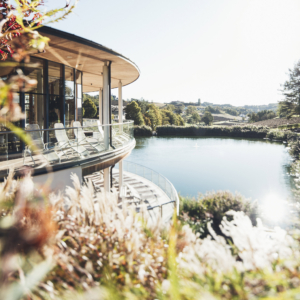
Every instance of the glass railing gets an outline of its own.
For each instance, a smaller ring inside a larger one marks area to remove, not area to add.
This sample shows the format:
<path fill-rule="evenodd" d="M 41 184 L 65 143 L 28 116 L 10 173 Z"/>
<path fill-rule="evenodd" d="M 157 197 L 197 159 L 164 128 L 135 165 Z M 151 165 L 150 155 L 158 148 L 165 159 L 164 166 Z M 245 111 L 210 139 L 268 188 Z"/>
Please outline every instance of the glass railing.
<path fill-rule="evenodd" d="M 0 174 L 4 172 L 8 172 L 10 168 L 17 170 L 24 166 L 37 167 L 44 167 L 62 163 L 77 161 L 98 156 L 106 152 L 121 148 L 134 141 L 133 126 L 133 121 L 129 121 L 125 123 L 106 125 L 98 125 L 97 122 L 91 122 L 87 125 L 81 126 L 74 122 L 73 127 L 65 127 L 60 123 L 55 124 L 55 128 L 45 129 L 40 129 L 37 124 L 26 125 L 26 130 L 20 134 L 29 137 L 31 141 L 27 146 L 23 143 L 18 135 L 10 131 L 0 131 Z M 108 141 L 104 139 L 106 131 L 109 137 Z"/>
<path fill-rule="evenodd" d="M 173 204 L 175 207 L 177 215 L 179 215 L 179 199 L 178 194 L 175 188 L 171 182 L 167 178 L 155 171 L 151 169 L 141 165 L 127 161 L 123 161 L 123 171 L 137 175 L 142 177 L 150 181 L 160 188 L 166 195 L 170 199 L 158 204 L 147 208 L 148 210 L 159 209 L 162 218 L 164 212 L 163 207 L 167 205 Z M 119 168 L 118 163 L 116 166 L 117 170 Z"/>

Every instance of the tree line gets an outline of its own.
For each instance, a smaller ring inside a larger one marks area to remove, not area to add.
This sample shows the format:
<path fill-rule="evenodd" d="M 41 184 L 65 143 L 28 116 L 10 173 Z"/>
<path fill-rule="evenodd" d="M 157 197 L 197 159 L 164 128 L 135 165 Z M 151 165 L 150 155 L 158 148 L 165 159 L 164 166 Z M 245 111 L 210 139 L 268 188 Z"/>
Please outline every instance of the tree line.
<path fill-rule="evenodd" d="M 127 105 L 125 109 L 126 115 L 126 119 L 133 120 L 135 125 L 145 125 L 150 126 L 154 131 L 157 126 L 164 125 L 171 125 L 184 126 L 185 123 L 181 115 L 173 111 L 174 106 L 170 105 L 163 109 L 158 108 L 156 105 L 145 100 L 135 100 L 137 101 L 132 101 Z"/>

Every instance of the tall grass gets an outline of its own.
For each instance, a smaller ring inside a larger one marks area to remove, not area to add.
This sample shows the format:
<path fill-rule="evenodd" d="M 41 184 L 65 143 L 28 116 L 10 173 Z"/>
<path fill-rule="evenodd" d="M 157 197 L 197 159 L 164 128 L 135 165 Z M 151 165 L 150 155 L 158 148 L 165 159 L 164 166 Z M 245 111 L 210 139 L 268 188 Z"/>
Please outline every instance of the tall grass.
<path fill-rule="evenodd" d="M 185 225 L 174 217 L 172 223 L 166 226 L 159 221 L 155 224 L 148 221 L 145 210 L 138 214 L 129 207 L 122 209 L 118 206 L 116 194 L 108 196 L 101 192 L 95 195 L 91 185 L 81 187 L 78 178 L 73 177 L 74 187 L 68 187 L 65 194 L 50 194 L 45 190 L 35 188 L 29 177 L 17 182 L 10 177 L 6 182 L 0 185 L 0 200 L 2 212 L 0 219 L 0 242 L 1 246 L 0 267 L 1 276 L 0 285 L 0 299 L 133 299 L 256 299 L 260 298 L 273 299 L 293 299 L 300 291 L 300 238 L 297 234 L 291 235 L 278 228 L 271 232 L 266 230 L 259 220 L 256 227 L 245 213 L 233 211 L 225 212 L 231 206 L 226 204 L 226 199 L 237 209 L 247 207 L 247 204 L 238 205 L 239 197 L 233 198 L 225 193 L 218 196 L 222 213 L 218 218 L 223 217 L 219 227 L 220 234 L 214 230 L 215 225 L 209 221 L 206 223 L 208 234 L 202 238 L 189 225 Z M 218 213 L 218 201 L 214 201 L 211 195 L 204 197 L 207 204 L 201 206 L 200 213 Z M 190 211 L 198 212 L 196 203 Z"/>

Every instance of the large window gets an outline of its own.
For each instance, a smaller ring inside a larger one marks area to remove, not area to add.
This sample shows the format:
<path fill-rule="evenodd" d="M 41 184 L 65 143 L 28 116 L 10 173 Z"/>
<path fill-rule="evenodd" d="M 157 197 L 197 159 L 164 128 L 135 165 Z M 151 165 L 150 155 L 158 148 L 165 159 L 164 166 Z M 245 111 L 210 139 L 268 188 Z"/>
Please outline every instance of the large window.
<path fill-rule="evenodd" d="M 63 85 L 63 66 L 60 64 L 52 62 L 48 62 L 48 79 L 49 101 L 49 128 L 53 128 L 55 123 L 64 123 L 64 108 Z"/>
<path fill-rule="evenodd" d="M 44 60 L 38 59 L 32 57 L 29 65 L 25 64 L 23 71 L 25 75 L 37 81 L 36 87 L 29 92 L 31 93 L 26 93 L 24 99 L 25 121 L 25 128 L 29 124 L 38 124 L 41 129 L 46 127 L 45 112 L 45 80 L 44 82 L 45 74 L 45 67 Z"/>
<path fill-rule="evenodd" d="M 38 124 L 41 129 L 53 128 L 55 123 L 62 123 L 67 127 L 72 127 L 75 120 L 82 122 L 82 72 L 70 67 L 57 63 L 38 58 L 31 57 L 30 63 L 25 63 L 21 62 L 17 67 L 13 66 L 9 66 L 4 68 L 0 68 L 0 77 L 4 82 L 8 81 L 10 77 L 17 74 L 15 70 L 21 69 L 25 75 L 32 79 L 36 80 L 37 84 L 33 89 L 27 92 L 14 93 L 14 102 L 20 105 L 25 114 L 26 119 L 16 122 L 16 126 L 25 127 L 30 124 Z M 9 152 L 18 152 L 22 150 L 21 144 L 18 138 L 8 136 L 9 146 Z M 49 135 L 44 134 L 45 141 L 49 139 Z M 8 131 L 2 125 L 1 131 Z M 1 137 L 0 139 L 0 149 L 1 147 Z"/>

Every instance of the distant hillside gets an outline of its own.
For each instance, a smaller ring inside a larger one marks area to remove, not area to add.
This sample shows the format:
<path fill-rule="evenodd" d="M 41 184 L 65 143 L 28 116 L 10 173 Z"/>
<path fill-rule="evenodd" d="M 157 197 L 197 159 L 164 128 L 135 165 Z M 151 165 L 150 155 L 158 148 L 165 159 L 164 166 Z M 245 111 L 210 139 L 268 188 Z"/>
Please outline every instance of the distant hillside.
<path fill-rule="evenodd" d="M 205 107 L 211 106 L 212 107 L 217 107 L 221 109 L 235 109 L 244 113 L 257 112 L 264 110 L 271 110 L 276 111 L 278 106 L 278 103 L 271 103 L 267 105 L 252 105 L 236 106 L 229 104 L 216 104 L 208 102 L 204 102 L 200 104 L 202 105 L 200 106 Z M 175 106 L 181 105 L 190 106 L 198 106 L 198 103 L 194 102 L 193 102 L 173 101 L 169 103 L 165 103 L 166 105 L 168 104 L 172 104 Z"/>
<path fill-rule="evenodd" d="M 238 106 L 234 106 L 230 104 L 215 104 L 207 102 L 205 102 L 200 105 L 207 107 L 208 106 L 213 106 L 225 109 L 226 108 L 231 108 L 238 109 L 238 110 L 242 109 L 254 112 L 258 112 L 264 110 L 271 110 L 276 111 L 278 106 L 278 103 L 271 103 L 267 105 L 250 105 Z"/>

